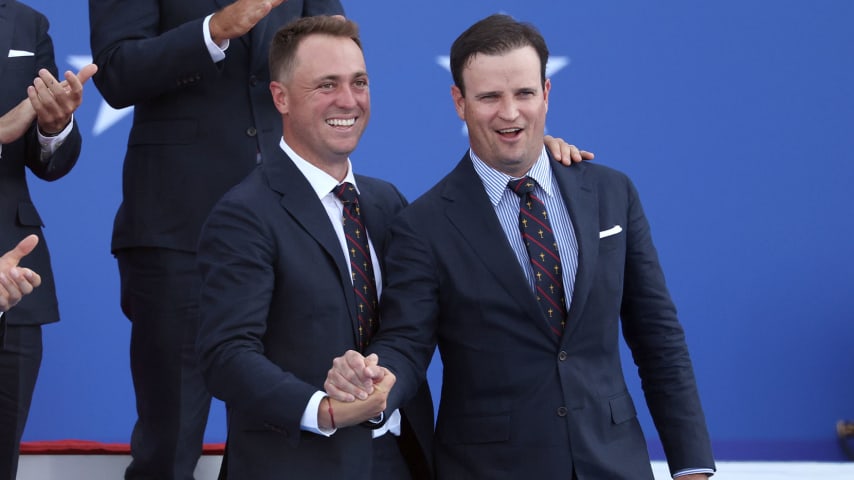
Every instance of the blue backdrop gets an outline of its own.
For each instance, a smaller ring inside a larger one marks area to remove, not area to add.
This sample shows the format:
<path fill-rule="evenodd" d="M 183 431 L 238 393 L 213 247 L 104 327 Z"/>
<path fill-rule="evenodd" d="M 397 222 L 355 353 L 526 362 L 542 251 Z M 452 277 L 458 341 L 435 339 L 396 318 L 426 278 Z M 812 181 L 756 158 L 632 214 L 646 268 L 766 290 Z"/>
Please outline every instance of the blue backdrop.
<path fill-rule="evenodd" d="M 372 123 L 353 159 L 357 171 L 392 180 L 412 199 L 427 189 L 456 163 L 467 145 L 449 97 L 450 76 L 442 61 L 455 37 L 473 22 L 498 10 L 537 24 L 550 44 L 552 89 L 547 129 L 597 153 L 596 161 L 629 172 L 641 192 L 664 267 L 687 334 L 717 456 L 721 459 L 840 459 L 833 428 L 837 419 L 854 417 L 852 272 L 854 143 L 854 2 L 843 0 L 598 1 L 592 2 L 525 0 L 401 2 L 343 0 L 348 13 L 362 28 L 373 93 Z M 31 187 L 45 223 L 57 278 L 63 322 L 44 328 L 45 355 L 24 440 L 83 439 L 126 443 L 135 417 L 128 361 L 129 325 L 118 307 L 118 273 L 109 249 L 112 219 L 120 200 L 120 174 L 131 111 L 110 111 L 90 82 L 77 117 L 84 134 L 84 151 L 76 168 L 63 180 L 49 185 L 31 177 Z M 27 3 L 49 15 L 59 69 L 77 69 L 89 55 L 87 2 L 31 0 Z M 207 439 L 212 442 L 225 440 L 224 409 L 218 404 L 212 412 Z M 661 457 L 653 425 L 642 407 L 642 422 L 656 457 Z M 636 403 L 643 398 L 628 355 L 624 355 Z M 430 379 L 438 385 L 442 368 L 433 365 Z"/>

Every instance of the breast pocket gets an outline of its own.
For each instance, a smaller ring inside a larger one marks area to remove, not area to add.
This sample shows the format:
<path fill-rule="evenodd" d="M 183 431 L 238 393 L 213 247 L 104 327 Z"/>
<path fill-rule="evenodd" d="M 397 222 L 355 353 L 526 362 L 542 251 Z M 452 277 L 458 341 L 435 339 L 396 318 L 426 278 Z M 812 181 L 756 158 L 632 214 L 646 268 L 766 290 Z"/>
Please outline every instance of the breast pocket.
<path fill-rule="evenodd" d="M 625 242 L 625 233 L 620 225 L 614 225 L 612 226 L 606 226 L 600 229 L 599 238 L 599 248 L 600 252 L 607 252 L 616 249 Z"/>
<path fill-rule="evenodd" d="M 26 79 L 26 85 L 30 84 L 37 74 L 37 70 L 34 55 L 29 55 L 29 51 L 21 49 L 11 49 L 5 55 L 15 55 L 6 59 L 6 64 L 3 76 L 5 81 L 9 81 L 9 78 L 16 79 L 19 81 Z M 25 89 L 23 92 L 25 96 Z"/>

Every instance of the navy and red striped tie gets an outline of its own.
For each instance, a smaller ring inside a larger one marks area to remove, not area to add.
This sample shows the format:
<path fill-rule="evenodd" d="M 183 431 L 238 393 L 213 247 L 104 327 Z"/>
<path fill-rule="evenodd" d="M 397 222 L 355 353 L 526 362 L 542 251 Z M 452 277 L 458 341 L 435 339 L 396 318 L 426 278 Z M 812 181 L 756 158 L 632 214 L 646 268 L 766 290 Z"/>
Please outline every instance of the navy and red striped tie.
<path fill-rule="evenodd" d="M 370 342 L 371 338 L 379 326 L 378 311 L 378 298 L 367 234 L 361 215 L 358 194 L 354 185 L 344 182 L 332 191 L 342 202 L 344 206 L 342 221 L 351 269 L 353 286 L 356 300 L 356 311 L 359 323 L 359 347 L 362 351 Z"/>
<path fill-rule="evenodd" d="M 534 277 L 534 286 L 537 299 L 552 331 L 560 338 L 564 330 L 566 318 L 566 304 L 562 276 L 562 268 L 558 248 L 545 205 L 533 192 L 537 184 L 535 180 L 527 176 L 521 179 L 509 181 L 508 187 L 520 197 L 519 228 L 524 242 L 528 251 Z"/>

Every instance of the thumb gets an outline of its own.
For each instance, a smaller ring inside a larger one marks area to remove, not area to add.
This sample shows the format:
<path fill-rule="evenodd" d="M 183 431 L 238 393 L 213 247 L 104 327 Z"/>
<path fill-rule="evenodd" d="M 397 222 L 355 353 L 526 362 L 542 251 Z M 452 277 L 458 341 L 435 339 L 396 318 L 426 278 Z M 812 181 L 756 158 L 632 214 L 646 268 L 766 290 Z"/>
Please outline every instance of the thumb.
<path fill-rule="evenodd" d="M 370 366 L 374 366 L 378 364 L 378 357 L 377 355 L 372 353 L 366 357 L 365 358 L 365 365 L 369 367 Z"/>
<path fill-rule="evenodd" d="M 98 67 L 94 64 L 87 64 L 78 72 L 77 76 L 81 84 L 85 84 L 98 70 Z"/>
<path fill-rule="evenodd" d="M 37 245 L 39 240 L 38 235 L 32 234 L 20 241 L 14 249 L 6 253 L 3 257 L 6 260 L 17 266 L 21 259 L 33 251 L 33 250 Z"/>

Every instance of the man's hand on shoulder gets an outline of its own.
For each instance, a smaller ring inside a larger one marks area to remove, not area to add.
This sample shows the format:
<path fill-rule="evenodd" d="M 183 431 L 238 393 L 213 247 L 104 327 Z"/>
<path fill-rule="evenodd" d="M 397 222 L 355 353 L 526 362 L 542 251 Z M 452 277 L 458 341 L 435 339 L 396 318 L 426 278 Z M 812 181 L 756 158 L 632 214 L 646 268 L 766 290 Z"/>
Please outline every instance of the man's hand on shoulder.
<path fill-rule="evenodd" d="M 591 152 L 580 150 L 574 145 L 568 143 L 562 139 L 546 135 L 544 138 L 544 144 L 555 159 L 565 165 L 570 166 L 573 162 L 577 163 L 586 160 L 592 160 L 596 156 Z"/>

